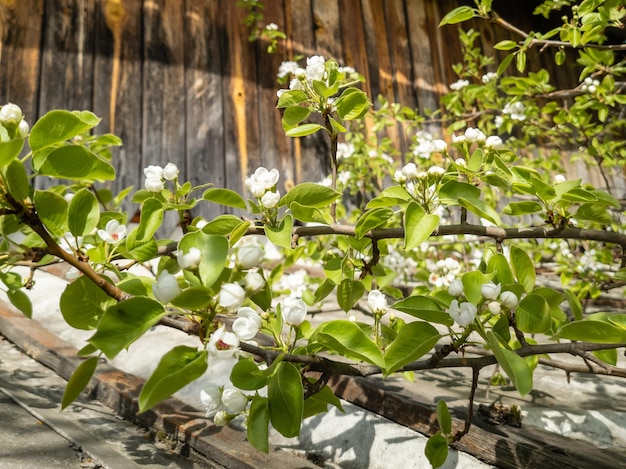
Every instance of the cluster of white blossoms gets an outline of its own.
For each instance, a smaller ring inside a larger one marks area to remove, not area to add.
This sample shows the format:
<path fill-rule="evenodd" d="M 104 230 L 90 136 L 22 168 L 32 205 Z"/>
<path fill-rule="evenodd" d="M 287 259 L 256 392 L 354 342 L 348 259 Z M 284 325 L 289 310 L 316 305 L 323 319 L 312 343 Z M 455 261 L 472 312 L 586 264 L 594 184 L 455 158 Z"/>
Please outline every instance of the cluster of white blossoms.
<path fill-rule="evenodd" d="M 423 159 L 427 159 L 431 157 L 432 153 L 445 153 L 447 149 L 447 145 L 445 141 L 440 139 L 434 139 L 431 133 L 421 131 L 416 134 L 416 144 L 413 150 L 413 154 L 418 157 Z"/>
<path fill-rule="evenodd" d="M 462 267 L 459 261 L 451 257 L 434 261 L 430 259 L 426 259 L 426 269 L 430 272 L 428 280 L 432 285 L 438 288 L 450 286 L 453 281 L 462 271 Z"/>
<path fill-rule="evenodd" d="M 319 55 L 306 58 L 306 65 L 303 69 L 296 61 L 285 61 L 280 64 L 277 75 L 279 80 L 286 79 L 291 76 L 293 77 L 289 84 L 289 90 L 299 90 L 307 92 L 307 88 L 310 90 L 313 86 L 313 81 L 324 81 L 328 78 L 326 70 L 326 60 L 324 56 Z M 338 66 L 337 71 L 349 77 L 356 74 L 355 68 L 347 66 Z M 280 97 L 288 89 L 279 89 L 276 96 Z"/>
<path fill-rule="evenodd" d="M 586 77 L 581 85 L 582 90 L 591 94 L 595 93 L 600 85 L 600 81 L 591 77 Z"/>
<path fill-rule="evenodd" d="M 460 79 L 455 82 L 449 85 L 450 89 L 455 90 L 453 91 L 458 91 L 464 88 L 469 85 L 469 81 L 465 79 Z"/>
<path fill-rule="evenodd" d="M 519 302 L 517 295 L 510 291 L 501 291 L 501 284 L 496 284 L 492 282 L 488 282 L 480 286 L 481 295 L 484 299 L 483 304 L 488 312 L 493 315 L 497 315 L 501 313 L 503 307 L 507 308 L 509 311 L 517 306 Z M 448 288 L 448 293 L 455 298 L 451 303 L 448 311 L 453 320 L 462 327 L 470 325 L 474 320 L 478 311 L 477 306 L 470 302 L 459 300 L 464 293 L 464 286 L 461 280 L 457 278 L 452 281 Z"/>
<path fill-rule="evenodd" d="M 381 261 L 384 265 L 386 267 L 390 269 L 403 281 L 410 281 L 417 271 L 418 264 L 417 264 L 416 260 L 400 251 L 393 245 L 388 246 L 389 251 L 387 255 L 382 258 Z"/>
<path fill-rule="evenodd" d="M 173 163 L 167 163 L 165 167 L 154 165 L 150 165 L 144 169 L 144 174 L 145 178 L 144 185 L 145 189 L 151 192 L 157 193 L 164 189 L 165 185 L 165 181 L 172 181 L 178 178 L 179 171 L 178 167 Z"/>
<path fill-rule="evenodd" d="M 280 199 L 280 192 L 276 189 L 276 185 L 279 179 L 279 173 L 277 169 L 268 170 L 263 167 L 258 167 L 252 175 L 246 178 L 244 184 L 246 188 L 251 194 L 252 196 L 257 198 L 263 208 L 270 209 L 274 208 L 278 203 Z"/>
<path fill-rule="evenodd" d="M 519 101 L 512 101 L 514 102 L 507 103 L 502 111 L 502 113 L 509 116 L 512 120 L 521 121 L 525 121 L 526 117 L 525 113 L 526 111 L 526 107 L 523 102 Z M 498 127 L 500 126 L 496 121 L 496 126 Z M 501 119 L 501 116 L 498 116 L 495 118 L 500 117 Z"/>
<path fill-rule="evenodd" d="M 482 74 L 481 80 L 483 84 L 486 84 L 493 81 L 497 79 L 498 76 L 497 73 L 493 72 L 489 72 L 483 75 Z"/>
<path fill-rule="evenodd" d="M 251 398 L 237 389 L 231 388 L 225 388 L 209 382 L 201 391 L 200 398 L 205 407 L 205 414 L 206 418 L 213 418 L 216 426 L 225 426 L 234 418 L 238 415 L 244 412 Z"/>
<path fill-rule="evenodd" d="M 20 107 L 11 103 L 7 103 L 0 108 L 0 123 L 4 128 L 10 132 L 15 132 L 16 135 L 23 139 L 28 137 L 30 129 L 28 124 L 25 120 L 22 111 Z"/>

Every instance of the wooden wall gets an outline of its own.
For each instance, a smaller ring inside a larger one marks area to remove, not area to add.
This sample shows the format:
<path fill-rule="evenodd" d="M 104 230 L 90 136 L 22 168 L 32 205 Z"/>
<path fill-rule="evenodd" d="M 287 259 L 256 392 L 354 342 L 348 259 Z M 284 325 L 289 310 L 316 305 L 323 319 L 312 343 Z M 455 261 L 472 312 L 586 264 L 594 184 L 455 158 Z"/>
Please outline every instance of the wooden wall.
<path fill-rule="evenodd" d="M 275 55 L 267 55 L 263 42 L 248 42 L 249 29 L 243 24 L 244 10 L 237 8 L 235 0 L 22 0 L 0 2 L 0 102 L 13 102 L 20 105 L 31 122 L 53 108 L 88 109 L 103 117 L 98 132 L 113 131 L 123 139 L 124 146 L 114 155 L 119 176 L 115 188 L 143 184 L 142 169 L 149 164 L 176 163 L 188 179 L 197 184 L 209 182 L 241 191 L 243 178 L 259 165 L 280 168 L 282 183 L 321 179 L 322 171 L 321 156 L 326 144 L 321 135 L 294 140 L 285 138 L 276 105 L 276 73 L 280 62 L 297 54 L 334 56 L 340 63 L 356 67 L 367 78 L 366 90 L 372 98 L 379 94 L 410 107 L 437 107 L 439 97 L 456 78 L 450 67 L 461 59 L 456 26 L 438 27 L 441 17 L 457 5 L 456 0 L 265 0 L 265 21 L 275 23 L 289 36 Z M 531 9 L 522 2 L 512 2 L 513 17 L 529 22 Z M 486 44 L 493 41 L 495 33 L 489 24 L 476 21 Z"/>

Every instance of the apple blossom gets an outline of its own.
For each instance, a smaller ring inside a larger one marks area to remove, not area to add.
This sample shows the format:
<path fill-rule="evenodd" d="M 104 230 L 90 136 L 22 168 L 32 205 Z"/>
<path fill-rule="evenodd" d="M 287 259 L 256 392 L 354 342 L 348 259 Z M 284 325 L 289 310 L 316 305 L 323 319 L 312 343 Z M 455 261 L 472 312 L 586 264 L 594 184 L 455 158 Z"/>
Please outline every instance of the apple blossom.
<path fill-rule="evenodd" d="M 241 307 L 237 313 L 237 319 L 233 322 L 232 329 L 237 336 L 239 340 L 250 340 L 255 337 L 261 327 L 262 323 L 261 317 L 259 315 L 253 308 L 247 307 Z"/>
<path fill-rule="evenodd" d="M 245 292 L 243 288 L 237 283 L 226 283 L 221 285 L 218 301 L 221 306 L 226 309 L 231 311 L 235 310 L 241 306 L 245 299 Z"/>
<path fill-rule="evenodd" d="M 247 405 L 248 401 L 248 397 L 240 391 L 232 388 L 228 388 L 223 390 L 221 398 L 222 404 L 227 411 L 232 414 L 239 414 L 244 411 Z"/>
<path fill-rule="evenodd" d="M 100 229 L 97 232 L 98 236 L 107 243 L 111 244 L 115 244 L 123 240 L 126 236 L 127 232 L 126 225 L 122 225 L 116 219 L 112 219 L 107 222 L 104 230 Z"/>
<path fill-rule="evenodd" d="M 496 299 L 500 295 L 501 289 L 501 285 L 492 283 L 494 282 L 489 282 L 482 285 L 480 290 L 482 295 L 485 299 L 492 299 L 490 300 Z"/>
<path fill-rule="evenodd" d="M 374 289 L 369 292 L 368 297 L 367 303 L 369 308 L 372 313 L 376 315 L 380 315 L 385 314 L 388 310 L 388 305 L 387 300 L 385 296 L 380 290 Z"/>
<path fill-rule="evenodd" d="M 459 304 L 458 300 L 453 300 L 450 305 L 449 310 L 449 314 L 453 319 L 456 323 L 463 327 L 468 325 L 473 322 L 477 312 L 476 306 L 468 302 L 464 302 Z"/>
<path fill-rule="evenodd" d="M 293 326 L 297 326 L 301 325 L 305 318 L 307 313 L 307 307 L 305 303 L 302 299 L 293 297 L 288 297 L 283 300 L 282 305 L 282 314 L 284 319 L 287 324 Z"/>
<path fill-rule="evenodd" d="M 168 163 L 163 169 L 163 178 L 166 180 L 171 181 L 177 178 L 179 171 L 178 167 L 173 163 Z"/>
<path fill-rule="evenodd" d="M 200 249 L 192 246 L 186 254 L 180 251 L 178 252 L 177 259 L 178 265 L 183 269 L 192 270 L 196 268 L 200 265 L 202 255 Z"/>
<path fill-rule="evenodd" d="M 180 289 L 176 277 L 164 269 L 157 278 L 156 283 L 152 285 L 152 291 L 157 300 L 163 303 L 168 303 L 180 293 Z"/>

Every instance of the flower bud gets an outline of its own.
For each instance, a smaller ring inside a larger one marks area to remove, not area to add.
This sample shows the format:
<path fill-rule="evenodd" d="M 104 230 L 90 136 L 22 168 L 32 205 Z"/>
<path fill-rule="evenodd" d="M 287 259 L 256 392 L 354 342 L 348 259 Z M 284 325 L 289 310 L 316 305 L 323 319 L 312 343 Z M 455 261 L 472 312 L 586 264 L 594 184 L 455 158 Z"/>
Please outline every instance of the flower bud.
<path fill-rule="evenodd" d="M 488 305 L 488 309 L 491 314 L 495 316 L 496 315 L 500 314 L 501 308 L 501 306 L 499 302 L 495 301 L 491 301 Z"/>
<path fill-rule="evenodd" d="M 505 291 L 500 294 L 500 300 L 501 304 L 510 309 L 516 307 L 518 304 L 518 299 L 514 292 L 509 291 Z"/>
<path fill-rule="evenodd" d="M 481 286 L 481 293 L 484 298 L 492 300 L 497 298 L 500 294 L 501 289 L 501 285 L 497 283 L 497 285 L 492 282 L 488 282 Z"/>
<path fill-rule="evenodd" d="M 449 310 L 449 314 L 453 319 L 458 324 L 463 327 L 468 325 L 473 322 L 477 312 L 477 307 L 473 304 L 468 302 L 464 302 L 460 304 L 457 300 L 453 300 L 450 305 Z"/>
<path fill-rule="evenodd" d="M 171 181 L 177 178 L 178 176 L 179 170 L 177 166 L 173 163 L 168 163 L 163 169 L 163 178 L 166 180 Z"/>
<path fill-rule="evenodd" d="M 222 285 L 220 291 L 218 301 L 220 305 L 224 308 L 228 310 L 233 311 L 241 306 L 245 299 L 245 291 L 239 284 L 235 283 L 227 283 Z"/>
<path fill-rule="evenodd" d="M 159 166 L 155 165 L 149 165 L 148 167 L 144 168 L 144 176 L 148 179 L 161 179 L 163 176 L 163 170 L 164 169 Z"/>
<path fill-rule="evenodd" d="M 261 204 L 264 208 L 269 209 L 273 208 L 277 205 L 280 200 L 280 191 L 268 191 L 263 194 L 261 198 Z"/>
<path fill-rule="evenodd" d="M 221 399 L 222 393 L 222 389 L 216 384 L 212 383 L 208 383 L 200 392 L 200 398 L 202 403 L 205 407 L 205 417 L 210 418 L 216 415 L 220 411 L 222 410 L 222 403 Z"/>
<path fill-rule="evenodd" d="M 454 279 L 451 283 L 448 288 L 448 292 L 451 296 L 456 297 L 458 297 L 462 295 L 464 291 L 464 286 L 461 280 L 459 279 Z"/>
<path fill-rule="evenodd" d="M 22 111 L 20 107 L 12 103 L 8 103 L 0 108 L 0 122 L 5 128 L 10 129 L 16 129 L 23 118 Z"/>
<path fill-rule="evenodd" d="M 307 313 L 307 308 L 306 304 L 302 299 L 293 297 L 287 297 L 282 303 L 282 312 L 283 318 L 286 324 L 297 327 L 301 325 L 305 318 Z"/>
<path fill-rule="evenodd" d="M 29 125 L 26 121 L 22 119 L 19 123 L 18 125 L 18 129 L 17 130 L 19 135 L 22 139 L 26 139 L 28 137 L 29 133 L 30 130 Z"/>
<path fill-rule="evenodd" d="M 250 340 L 255 337 L 262 325 L 262 320 L 258 313 L 253 308 L 247 307 L 241 307 L 237 313 L 237 319 L 233 322 L 232 329 L 240 341 L 241 340 Z"/>
<path fill-rule="evenodd" d="M 152 285 L 153 293 L 157 300 L 163 303 L 168 303 L 180 293 L 180 288 L 176 278 L 164 269 L 157 278 L 157 282 Z"/>
<path fill-rule="evenodd" d="M 221 427 L 228 425 L 228 423 L 232 420 L 233 416 L 229 415 L 228 412 L 224 411 L 220 411 L 215 414 L 214 419 L 214 421 L 213 419 L 215 425 Z"/>
<path fill-rule="evenodd" d="M 249 293 L 253 293 L 258 291 L 262 289 L 265 284 L 265 280 L 263 276 L 259 273 L 251 269 L 246 275 L 244 279 L 245 283 L 245 288 Z"/>
<path fill-rule="evenodd" d="M 248 401 L 247 396 L 237 389 L 230 388 L 224 390 L 222 394 L 221 400 L 223 405 L 229 413 L 234 414 L 239 414 L 244 411 L 247 405 Z"/>
<path fill-rule="evenodd" d="M 183 253 L 179 251 L 177 258 L 177 262 L 182 269 L 186 269 L 191 270 L 196 269 L 199 265 L 201 261 L 201 250 L 195 247 L 191 247 L 187 253 Z"/>
<path fill-rule="evenodd" d="M 162 179 L 160 178 L 147 178 L 144 183 L 144 185 L 145 189 L 151 192 L 157 193 L 164 189 L 164 185 Z"/>
<path fill-rule="evenodd" d="M 368 297 L 367 303 L 369 308 L 372 313 L 376 315 L 380 315 L 385 314 L 388 310 L 388 305 L 387 300 L 385 294 L 376 289 L 369 292 Z"/>
<path fill-rule="evenodd" d="M 264 252 L 261 246 L 257 243 L 247 243 L 249 244 L 244 244 L 238 247 L 236 255 L 236 259 L 237 265 L 241 268 L 245 270 L 253 268 L 257 266 L 262 260 L 264 256 Z"/>

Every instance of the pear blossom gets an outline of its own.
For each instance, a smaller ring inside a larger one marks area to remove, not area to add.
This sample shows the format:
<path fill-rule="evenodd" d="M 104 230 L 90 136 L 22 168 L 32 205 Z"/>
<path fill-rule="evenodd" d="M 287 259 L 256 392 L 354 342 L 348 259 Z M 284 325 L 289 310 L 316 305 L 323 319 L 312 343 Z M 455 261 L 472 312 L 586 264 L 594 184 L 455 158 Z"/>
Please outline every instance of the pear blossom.
<path fill-rule="evenodd" d="M 26 139 L 28 137 L 30 130 L 29 124 L 23 119 L 19 122 L 18 126 L 17 131 L 19 135 L 22 139 Z"/>
<path fill-rule="evenodd" d="M 445 169 L 439 166 L 435 165 L 433 165 L 427 171 L 429 175 L 441 176 L 445 173 Z"/>
<path fill-rule="evenodd" d="M 302 82 L 297 78 L 293 78 L 290 82 L 289 87 L 290 90 L 296 90 L 305 91 L 305 88 Z"/>
<path fill-rule="evenodd" d="M 236 255 L 236 262 L 239 267 L 244 270 L 253 268 L 259 265 L 259 264 L 263 259 L 265 254 L 261 245 L 255 242 L 244 244 L 238 247 Z"/>
<path fill-rule="evenodd" d="M 503 143 L 502 139 L 498 136 L 488 136 L 485 142 L 485 147 L 489 148 L 493 148 L 495 149 L 500 147 L 504 144 Z"/>
<path fill-rule="evenodd" d="M 553 180 L 554 184 L 561 184 L 567 181 L 565 176 L 561 174 L 558 174 L 554 176 Z"/>
<path fill-rule="evenodd" d="M 146 179 L 161 179 L 163 176 L 163 168 L 159 166 L 155 165 L 150 165 L 145 168 L 144 169 L 144 175 Z"/>
<path fill-rule="evenodd" d="M 157 193 L 164 189 L 164 184 L 161 178 L 157 178 L 151 177 L 153 178 L 146 178 L 144 184 L 145 189 L 151 192 Z"/>
<path fill-rule="evenodd" d="M 481 77 L 481 80 L 483 84 L 486 84 L 496 79 L 497 79 L 497 73 L 493 72 L 489 72 L 487 73 Z"/>
<path fill-rule="evenodd" d="M 307 313 L 307 308 L 306 304 L 302 299 L 290 296 L 284 299 L 282 303 L 282 315 L 285 322 L 289 325 L 297 327 L 297 326 L 301 325 L 305 318 Z"/>
<path fill-rule="evenodd" d="M 372 313 L 376 315 L 380 315 L 385 314 L 388 310 L 388 305 L 387 300 L 385 296 L 380 290 L 374 289 L 369 292 L 368 297 L 367 303 L 369 308 Z"/>
<path fill-rule="evenodd" d="M 23 118 L 23 114 L 20 107 L 12 103 L 7 103 L 0 108 L 0 123 L 5 127 L 13 128 L 17 128 L 20 122 Z"/>
<path fill-rule="evenodd" d="M 180 289 L 176 277 L 164 269 L 157 278 L 156 283 L 152 285 L 152 291 L 157 300 L 163 303 L 168 303 L 180 293 Z"/>
<path fill-rule="evenodd" d="M 220 358 L 224 358 L 233 357 L 238 351 L 240 342 L 235 333 L 226 331 L 225 326 L 222 324 L 217 330 L 212 333 L 207 346 L 209 353 Z"/>
<path fill-rule="evenodd" d="M 466 141 L 466 139 L 465 135 L 453 135 L 452 138 L 452 143 L 461 143 Z"/>
<path fill-rule="evenodd" d="M 338 67 L 338 72 L 348 74 L 346 75 L 350 75 L 356 73 L 356 71 L 353 67 L 349 66 L 340 66 L 342 67 Z"/>
<path fill-rule="evenodd" d="M 277 77 L 282 78 L 286 76 L 291 74 L 295 74 L 296 71 L 299 67 L 298 63 L 293 61 L 283 61 L 280 65 L 278 71 Z"/>
<path fill-rule="evenodd" d="M 339 142 L 337 145 L 337 151 L 336 155 L 338 159 L 346 159 L 351 157 L 354 153 L 355 149 L 353 145 L 354 144 L 349 143 Z"/>
<path fill-rule="evenodd" d="M 315 80 L 323 80 L 325 72 L 325 58 L 322 56 L 313 56 L 307 58 L 307 63 L 305 71 L 307 80 L 311 82 Z"/>
<path fill-rule="evenodd" d="M 248 403 L 248 397 L 240 391 L 236 389 L 232 388 L 227 388 L 222 393 L 221 400 L 222 404 L 227 411 L 231 414 L 238 414 L 242 413 L 245 409 Z"/>
<path fill-rule="evenodd" d="M 464 291 L 464 286 L 461 280 L 459 279 L 454 279 L 450 284 L 448 288 L 448 292 L 451 296 L 456 297 L 458 297 L 462 295 Z"/>
<path fill-rule="evenodd" d="M 518 304 L 518 299 L 514 292 L 509 291 L 505 291 L 500 294 L 500 301 L 502 305 L 510 309 L 516 307 Z"/>
<path fill-rule="evenodd" d="M 166 180 L 171 181 L 177 178 L 179 171 L 178 167 L 173 163 L 168 163 L 163 169 L 163 178 Z"/>
<path fill-rule="evenodd" d="M 501 290 L 501 284 L 496 284 L 492 282 L 489 282 L 482 285 L 480 290 L 482 295 L 485 299 L 489 299 L 492 300 L 497 298 L 500 294 Z"/>
<path fill-rule="evenodd" d="M 196 268 L 200 265 L 202 255 L 200 249 L 195 247 L 191 247 L 187 253 L 183 253 L 179 251 L 177 258 L 177 262 L 182 269 L 187 269 L 192 270 Z"/>
<path fill-rule="evenodd" d="M 405 179 L 413 179 L 417 178 L 418 171 L 416 165 L 413 163 L 408 163 L 402 168 L 401 172 Z"/>
<path fill-rule="evenodd" d="M 116 219 L 112 219 L 107 222 L 104 230 L 100 229 L 97 232 L 98 236 L 107 243 L 111 244 L 115 244 L 121 241 L 126 237 L 127 231 L 126 225 L 122 225 Z"/>
<path fill-rule="evenodd" d="M 261 204 L 264 208 L 269 209 L 273 208 L 277 205 L 280 200 L 280 191 L 268 191 L 263 194 L 261 198 Z"/>
<path fill-rule="evenodd" d="M 463 158 L 457 158 L 454 162 L 457 166 L 464 167 L 468 166 L 467 165 L 467 163 L 465 159 Z"/>
<path fill-rule="evenodd" d="M 485 134 L 480 130 L 476 128 L 468 127 L 465 131 L 464 135 L 467 142 L 473 143 L 474 142 L 483 142 L 487 139 L 486 138 Z"/>
<path fill-rule="evenodd" d="M 214 417 L 218 412 L 223 410 L 222 399 L 222 388 L 216 384 L 212 383 L 208 383 L 200 392 L 200 399 L 202 403 L 205 407 L 205 417 L 210 418 Z"/>
<path fill-rule="evenodd" d="M 215 425 L 219 427 L 223 427 L 227 425 L 232 420 L 233 416 L 231 415 L 226 411 L 222 410 L 222 411 L 217 412 L 215 416 L 213 421 Z"/>
<path fill-rule="evenodd" d="M 263 288 L 265 284 L 265 280 L 263 276 L 259 273 L 253 270 L 249 270 L 244 279 L 245 284 L 245 288 L 249 293 L 253 293 L 258 291 Z"/>
<path fill-rule="evenodd" d="M 71 192 L 68 192 L 64 194 L 64 198 L 67 203 L 70 203 L 73 198 L 74 198 L 75 194 Z"/>
<path fill-rule="evenodd" d="M 278 25 L 272 22 L 266 25 L 265 28 L 268 31 L 277 31 L 278 29 Z"/>
<path fill-rule="evenodd" d="M 504 108 L 502 112 L 509 115 L 511 119 L 519 121 L 525 121 L 526 117 L 525 113 L 526 107 L 523 103 L 519 101 L 514 101 L 516 102 L 507 103 Z"/>
<path fill-rule="evenodd" d="M 492 315 L 496 315 L 500 314 L 501 308 L 501 304 L 497 301 L 491 301 L 487 306 L 489 311 Z"/>
<path fill-rule="evenodd" d="M 219 294 L 218 301 L 219 305 L 228 310 L 234 311 L 242 305 L 245 299 L 245 292 L 243 288 L 237 283 L 226 283 L 222 285 Z"/>
<path fill-rule="evenodd" d="M 586 77 L 583 82 L 581 86 L 582 90 L 592 94 L 596 92 L 597 88 L 600 84 L 599 80 L 595 79 L 591 77 Z"/>
<path fill-rule="evenodd" d="M 455 82 L 449 85 L 452 90 L 458 91 L 469 85 L 469 81 L 464 79 L 460 79 Z"/>
<path fill-rule="evenodd" d="M 453 300 L 450 305 L 449 310 L 449 314 L 453 319 L 456 323 L 463 327 L 468 325 L 473 322 L 477 312 L 476 306 L 468 302 L 464 302 L 459 304 L 458 300 Z"/>
<path fill-rule="evenodd" d="M 232 329 L 240 341 L 241 340 L 250 340 L 256 336 L 261 327 L 262 323 L 260 315 L 251 307 L 241 307 L 237 313 L 237 319 L 233 322 Z"/>
<path fill-rule="evenodd" d="M 401 184 L 405 182 L 406 180 L 407 179 L 402 170 L 396 170 L 393 176 L 393 180 Z"/>
<path fill-rule="evenodd" d="M 432 141 L 433 149 L 433 151 L 439 153 L 444 153 L 447 149 L 447 144 L 444 140 L 438 139 L 436 139 Z"/>
<path fill-rule="evenodd" d="M 275 186 L 279 178 L 279 172 L 275 168 L 269 171 L 263 167 L 258 167 L 253 174 L 245 179 L 244 185 L 254 197 L 260 198 L 269 190 Z"/>

